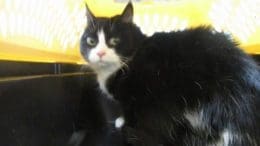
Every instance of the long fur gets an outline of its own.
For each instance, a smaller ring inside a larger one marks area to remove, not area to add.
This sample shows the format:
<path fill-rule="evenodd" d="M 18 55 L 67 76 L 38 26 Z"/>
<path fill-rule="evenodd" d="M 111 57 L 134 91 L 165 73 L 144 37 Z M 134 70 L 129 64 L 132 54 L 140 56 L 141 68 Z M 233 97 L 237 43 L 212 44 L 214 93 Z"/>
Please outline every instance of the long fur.
<path fill-rule="evenodd" d="M 157 33 L 150 37 L 145 37 L 137 26 L 132 23 L 127 23 L 120 21 L 120 16 L 116 16 L 111 18 L 95 18 L 96 28 L 94 29 L 87 28 L 81 40 L 81 50 L 83 55 L 87 60 L 88 47 L 85 43 L 86 36 L 102 28 L 108 36 L 114 33 L 118 33 L 122 41 L 115 49 L 116 53 L 120 56 L 127 59 L 124 65 L 109 77 L 106 84 L 109 93 L 121 104 L 125 119 L 125 124 L 122 130 L 125 140 L 125 145 L 138 146 L 231 146 L 256 146 L 260 144 L 259 125 L 260 121 L 259 118 L 260 78 L 259 68 L 253 60 L 239 48 L 238 44 L 233 41 L 230 37 L 222 33 L 215 32 L 211 27 L 204 26 L 168 33 Z"/>
<path fill-rule="evenodd" d="M 259 68 L 253 60 L 239 49 L 237 45 L 224 34 L 213 32 L 210 27 L 198 27 L 183 31 L 167 33 L 158 33 L 145 40 L 136 53 L 133 59 L 128 63 L 128 73 L 119 71 L 109 80 L 108 84 L 109 90 L 122 105 L 126 119 L 126 129 L 131 128 L 128 137 L 138 137 L 131 142 L 138 146 L 157 146 L 161 144 L 164 146 L 179 145 L 192 145 L 196 146 L 224 144 L 231 146 L 248 145 L 257 145 L 259 142 L 259 128 L 257 120 L 258 113 L 256 108 L 259 103 L 260 86 L 259 73 Z M 229 138 L 225 141 L 225 136 L 228 132 Z M 195 121 L 191 120 L 197 120 L 197 124 L 193 125 Z"/>

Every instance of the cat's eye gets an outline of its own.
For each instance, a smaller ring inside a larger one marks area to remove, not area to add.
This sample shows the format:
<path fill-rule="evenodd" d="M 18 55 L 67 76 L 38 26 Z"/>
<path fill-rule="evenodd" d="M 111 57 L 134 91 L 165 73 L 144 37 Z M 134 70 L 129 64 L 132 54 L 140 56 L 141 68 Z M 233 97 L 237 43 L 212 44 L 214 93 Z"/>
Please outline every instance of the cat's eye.
<path fill-rule="evenodd" d="M 94 38 L 88 37 L 87 40 L 87 44 L 91 46 L 95 46 L 97 43 L 97 42 Z"/>
<path fill-rule="evenodd" d="M 116 46 L 120 41 L 120 39 L 118 38 L 112 38 L 109 40 L 109 44 L 113 46 Z"/>

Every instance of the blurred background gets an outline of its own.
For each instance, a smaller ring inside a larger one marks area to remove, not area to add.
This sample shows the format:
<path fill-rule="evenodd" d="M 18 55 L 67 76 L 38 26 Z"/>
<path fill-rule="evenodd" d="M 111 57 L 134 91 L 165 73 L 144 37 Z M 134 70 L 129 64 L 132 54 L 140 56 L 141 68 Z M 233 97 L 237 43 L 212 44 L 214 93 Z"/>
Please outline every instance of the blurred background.
<path fill-rule="evenodd" d="M 86 25 L 85 10 L 85 3 L 87 2 L 90 8 L 96 16 L 110 16 L 121 13 L 128 0 L 0 0 L 0 59 L 5 60 L 47 62 L 64 62 L 81 64 L 83 62 L 79 54 L 79 39 Z M 260 53 L 260 0 L 132 0 L 134 4 L 134 20 L 142 29 L 142 31 L 149 35 L 156 31 L 170 31 L 205 24 L 210 24 L 218 31 L 223 31 L 234 36 L 241 44 L 242 48 L 249 53 L 256 54 Z"/>
<path fill-rule="evenodd" d="M 81 57 L 79 51 L 79 42 L 81 34 L 86 26 L 85 7 L 85 3 L 87 3 L 92 12 L 97 16 L 111 16 L 121 13 L 128 0 L 0 0 L 0 146 L 65 146 L 74 134 L 82 130 L 87 129 L 90 131 L 83 142 L 89 146 L 103 145 L 105 144 L 115 146 L 120 138 L 116 136 L 111 136 L 110 130 L 113 125 L 115 120 L 120 114 L 120 108 L 116 102 L 104 98 L 97 89 L 97 84 L 95 81 L 95 76 Z M 260 0 L 132 0 L 134 7 L 134 22 L 141 27 L 142 31 L 148 35 L 152 35 L 155 31 L 163 31 L 182 30 L 188 27 L 192 27 L 200 25 L 211 25 L 219 32 L 223 31 L 228 35 L 232 36 L 241 44 L 241 48 L 251 55 L 260 62 Z"/>

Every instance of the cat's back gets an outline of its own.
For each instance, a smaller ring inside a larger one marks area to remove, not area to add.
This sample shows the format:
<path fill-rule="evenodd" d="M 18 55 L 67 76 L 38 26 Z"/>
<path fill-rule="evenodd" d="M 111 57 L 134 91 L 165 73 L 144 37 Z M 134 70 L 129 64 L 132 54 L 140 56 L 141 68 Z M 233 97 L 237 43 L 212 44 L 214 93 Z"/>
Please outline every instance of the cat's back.
<path fill-rule="evenodd" d="M 203 76 L 208 75 L 212 78 L 216 77 L 225 76 L 230 76 L 228 75 L 236 76 L 236 75 L 240 78 L 240 73 L 245 72 L 250 70 L 256 74 L 257 70 L 256 63 L 246 54 L 241 50 L 236 42 L 229 36 L 225 34 L 214 31 L 211 27 L 205 26 L 201 26 L 195 28 L 187 29 L 183 31 L 178 31 L 167 33 L 156 33 L 152 36 L 146 39 L 137 52 L 132 64 L 136 68 L 140 67 L 140 69 L 147 69 L 148 73 L 153 68 L 159 70 L 165 70 L 165 72 L 176 71 L 175 73 L 182 71 L 181 73 L 195 74 Z"/>
<path fill-rule="evenodd" d="M 128 91 L 129 97 L 136 97 L 141 104 L 139 105 L 147 105 L 147 102 L 154 103 L 164 108 L 166 107 L 174 111 L 188 111 L 183 107 L 187 107 L 191 109 L 195 107 L 201 110 L 206 111 L 205 115 L 211 120 L 202 122 L 210 123 L 214 127 L 218 127 L 219 131 L 228 128 L 226 124 L 221 124 L 222 120 L 235 127 L 234 131 L 239 133 L 240 128 L 248 132 L 258 144 L 259 138 L 259 112 L 260 88 L 260 71 L 259 67 L 254 60 L 240 49 L 238 45 L 230 37 L 223 33 L 214 32 L 210 27 L 198 27 L 181 31 L 166 33 L 157 33 L 146 39 L 136 54 L 129 66 L 130 68 L 129 75 L 125 80 L 126 85 L 123 91 Z M 181 97 L 186 97 L 183 103 Z M 217 122 L 211 123 L 213 119 Z M 232 122 L 237 121 L 237 125 Z M 145 94 L 147 92 L 150 94 Z"/>
<path fill-rule="evenodd" d="M 258 115 L 260 100 L 260 70 L 255 61 L 241 50 L 238 45 L 225 34 L 215 32 L 209 27 L 199 27 L 180 31 L 165 33 L 157 33 L 145 40 L 129 63 L 128 72 L 119 71 L 119 79 L 114 85 L 117 92 L 117 96 L 125 107 L 131 107 L 135 114 L 141 111 L 151 113 L 149 110 L 158 109 L 151 117 L 142 115 L 137 117 L 141 121 L 152 121 L 154 115 L 160 119 L 167 119 L 167 115 L 159 109 L 164 109 L 179 118 L 178 114 L 184 114 L 188 111 L 203 112 L 203 123 L 207 123 L 213 129 L 217 131 L 219 135 L 227 129 L 234 133 L 241 135 L 244 139 L 244 143 L 259 143 L 259 113 Z M 163 125 L 166 121 L 159 121 L 159 125 L 152 125 L 152 127 Z M 235 145 L 241 141 L 239 139 L 233 140 Z M 206 133 L 212 131 L 205 129 Z M 248 135 L 243 135 L 245 130 Z M 250 137 L 255 140 L 250 142 Z M 251 145 L 249 144 L 240 144 L 243 145 Z"/>
<path fill-rule="evenodd" d="M 137 52 L 129 66 L 133 69 L 129 74 L 129 79 L 134 85 L 140 81 L 140 86 L 143 84 L 153 86 L 157 89 L 163 87 L 161 91 L 177 91 L 181 93 L 189 94 L 189 96 L 193 96 L 197 94 L 197 89 L 203 88 L 203 91 L 207 91 L 208 96 L 216 93 L 210 92 L 216 90 L 223 91 L 222 87 L 233 88 L 235 89 L 237 94 L 241 94 L 245 91 L 240 91 L 240 88 L 245 90 L 246 94 L 251 94 L 249 90 L 253 89 L 259 94 L 260 90 L 259 67 L 253 59 L 239 48 L 238 44 L 231 39 L 231 37 L 223 33 L 219 33 L 214 31 L 209 27 L 200 26 L 202 27 L 193 28 L 182 31 L 179 31 L 167 33 L 157 33 L 146 39 Z M 203 92 L 199 91 L 199 95 Z"/>
<path fill-rule="evenodd" d="M 148 48 L 153 50 L 154 52 L 156 48 L 161 54 L 166 53 L 171 53 L 168 55 L 174 55 L 174 53 L 180 54 L 183 53 L 193 55 L 204 54 L 208 53 L 208 55 L 213 54 L 219 55 L 221 52 L 222 56 L 229 52 L 229 54 L 226 55 L 240 55 L 241 51 L 237 49 L 238 44 L 232 39 L 232 37 L 227 34 L 221 32 L 217 32 L 209 26 L 198 26 L 200 27 L 190 28 L 182 31 L 164 32 L 155 33 L 154 35 L 145 40 L 143 44 L 142 43 L 142 48 L 146 48 L 147 51 L 149 51 Z"/>

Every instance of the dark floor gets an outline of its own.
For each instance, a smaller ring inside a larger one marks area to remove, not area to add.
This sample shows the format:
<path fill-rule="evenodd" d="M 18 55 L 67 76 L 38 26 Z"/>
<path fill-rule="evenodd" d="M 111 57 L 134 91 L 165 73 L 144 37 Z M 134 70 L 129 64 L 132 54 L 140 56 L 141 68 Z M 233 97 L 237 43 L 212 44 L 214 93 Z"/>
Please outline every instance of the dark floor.
<path fill-rule="evenodd" d="M 10 80 L 0 81 L 0 146 L 65 146 L 73 132 L 82 129 L 102 129 L 104 126 L 104 115 L 100 107 L 105 108 L 107 104 L 115 108 L 114 104 L 109 101 L 101 99 L 99 92 L 96 91 L 96 85 L 93 79 L 94 76 L 90 74 L 84 75 L 76 75 L 66 76 L 58 75 L 41 77 L 33 79 L 21 80 Z M 113 120 L 117 115 L 107 112 L 110 119 Z"/>
<path fill-rule="evenodd" d="M 65 146 L 70 138 L 73 132 L 83 129 L 87 129 L 91 132 L 99 131 L 102 133 L 107 121 L 103 119 L 107 118 L 109 121 L 113 121 L 119 114 L 117 105 L 111 101 L 104 99 L 100 93 L 96 91 L 97 86 L 94 80 L 94 76 L 90 71 L 87 74 L 75 75 L 76 74 L 63 76 L 63 73 L 74 71 L 76 71 L 81 67 L 71 67 L 67 65 L 57 64 L 45 64 L 42 69 L 36 64 L 25 64 L 5 62 L 4 63 L 0 63 L 1 70 L 0 71 L 0 146 Z M 21 75 L 24 76 L 37 75 L 42 73 L 47 74 L 47 76 L 33 78 L 33 79 L 20 80 L 14 77 Z M 95 146 L 93 143 L 97 143 L 101 141 L 92 137 L 96 135 L 91 133 L 90 139 L 96 139 L 89 143 L 85 141 L 86 145 Z M 254 58 L 260 62 L 260 56 L 254 56 Z"/>

